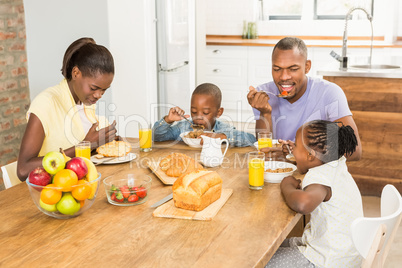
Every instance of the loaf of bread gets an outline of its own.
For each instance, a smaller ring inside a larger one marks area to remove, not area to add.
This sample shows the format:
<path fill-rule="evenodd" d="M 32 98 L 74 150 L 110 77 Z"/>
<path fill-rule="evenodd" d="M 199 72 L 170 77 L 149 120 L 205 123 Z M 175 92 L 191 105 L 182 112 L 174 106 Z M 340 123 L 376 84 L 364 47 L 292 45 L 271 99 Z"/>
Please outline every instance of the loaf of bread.
<path fill-rule="evenodd" d="M 184 154 L 180 153 L 173 153 L 162 159 L 159 165 L 161 169 L 161 170 L 165 172 L 167 176 L 174 177 L 178 177 L 187 172 L 202 168 L 202 166 L 194 159 Z"/>
<path fill-rule="evenodd" d="M 174 203 L 176 207 L 186 209 L 186 210 L 201 211 L 212 203 L 219 199 L 221 197 L 222 187 L 222 180 L 218 173 L 214 171 L 209 171 L 204 169 L 200 169 L 195 171 L 189 172 L 181 176 L 174 182 L 173 187 L 173 197 Z"/>
<path fill-rule="evenodd" d="M 128 143 L 124 141 L 112 141 L 101 146 L 96 149 L 97 153 L 105 157 L 119 157 L 127 155 L 131 150 L 131 145 Z"/>

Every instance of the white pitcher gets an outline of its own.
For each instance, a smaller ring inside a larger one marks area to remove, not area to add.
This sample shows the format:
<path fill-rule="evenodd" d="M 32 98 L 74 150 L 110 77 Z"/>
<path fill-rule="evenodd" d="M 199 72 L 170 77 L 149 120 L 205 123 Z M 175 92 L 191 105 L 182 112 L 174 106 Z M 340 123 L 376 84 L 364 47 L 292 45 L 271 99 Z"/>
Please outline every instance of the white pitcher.
<path fill-rule="evenodd" d="M 224 157 L 226 153 L 229 146 L 229 143 L 227 139 L 216 138 L 212 138 L 207 136 L 202 135 L 203 143 L 200 159 L 204 166 L 211 167 L 215 167 L 221 165 Z M 226 147 L 224 152 L 222 155 L 222 150 L 221 146 L 222 142 L 226 142 Z"/>

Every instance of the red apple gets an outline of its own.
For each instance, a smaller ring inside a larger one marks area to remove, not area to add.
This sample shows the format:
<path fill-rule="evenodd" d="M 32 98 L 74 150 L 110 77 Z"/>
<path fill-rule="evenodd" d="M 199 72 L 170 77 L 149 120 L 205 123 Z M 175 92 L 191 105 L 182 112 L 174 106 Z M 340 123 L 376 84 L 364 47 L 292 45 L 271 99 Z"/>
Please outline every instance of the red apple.
<path fill-rule="evenodd" d="M 43 168 L 41 167 L 37 167 L 29 173 L 29 182 L 35 185 L 44 186 L 48 185 L 51 182 L 52 178 L 50 174 Z"/>
<path fill-rule="evenodd" d="M 81 180 L 88 172 L 88 168 L 85 162 L 82 158 L 78 157 L 74 157 L 66 163 L 66 168 L 75 172 L 78 178 L 78 180 Z"/>

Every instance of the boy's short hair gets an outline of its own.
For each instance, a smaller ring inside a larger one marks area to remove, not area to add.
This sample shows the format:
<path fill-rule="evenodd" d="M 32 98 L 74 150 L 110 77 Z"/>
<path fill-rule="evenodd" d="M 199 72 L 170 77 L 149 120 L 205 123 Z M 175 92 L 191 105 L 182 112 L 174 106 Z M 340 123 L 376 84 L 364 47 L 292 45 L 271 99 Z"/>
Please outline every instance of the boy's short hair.
<path fill-rule="evenodd" d="M 220 88 L 214 84 L 210 83 L 204 83 L 199 85 L 198 85 L 193 92 L 192 95 L 208 95 L 212 96 L 215 100 L 218 107 L 219 109 L 221 105 L 222 95 Z"/>
<path fill-rule="evenodd" d="M 307 47 L 304 42 L 304 41 L 296 37 L 286 37 L 282 39 L 275 45 L 272 54 L 274 53 L 275 49 L 286 50 L 292 50 L 295 48 L 297 48 L 300 54 L 304 56 L 307 60 L 308 53 L 307 52 Z"/>

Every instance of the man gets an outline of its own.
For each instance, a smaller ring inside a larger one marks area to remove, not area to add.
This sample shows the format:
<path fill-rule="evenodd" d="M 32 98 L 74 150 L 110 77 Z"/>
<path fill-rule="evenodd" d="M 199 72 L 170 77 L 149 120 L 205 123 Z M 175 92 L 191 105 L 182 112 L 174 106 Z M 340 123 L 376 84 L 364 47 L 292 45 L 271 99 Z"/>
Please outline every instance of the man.
<path fill-rule="evenodd" d="M 362 149 L 357 127 L 354 121 L 343 90 L 335 84 L 322 79 L 309 77 L 306 76 L 311 67 L 311 61 L 307 59 L 307 48 L 305 44 L 301 39 L 294 37 L 285 37 L 276 44 L 273 50 L 272 57 L 272 76 L 274 81 L 258 86 L 257 89 L 250 87 L 250 91 L 247 96 L 249 104 L 252 106 L 256 121 L 256 133 L 263 130 L 269 130 L 273 132 L 273 137 L 278 139 L 294 141 L 297 129 L 305 123 L 314 120 L 325 120 L 343 123 L 345 125 L 350 125 L 353 129 L 357 138 L 358 144 L 355 153 L 348 157 L 349 160 L 360 160 Z M 280 93 L 280 97 L 276 96 Z"/>

